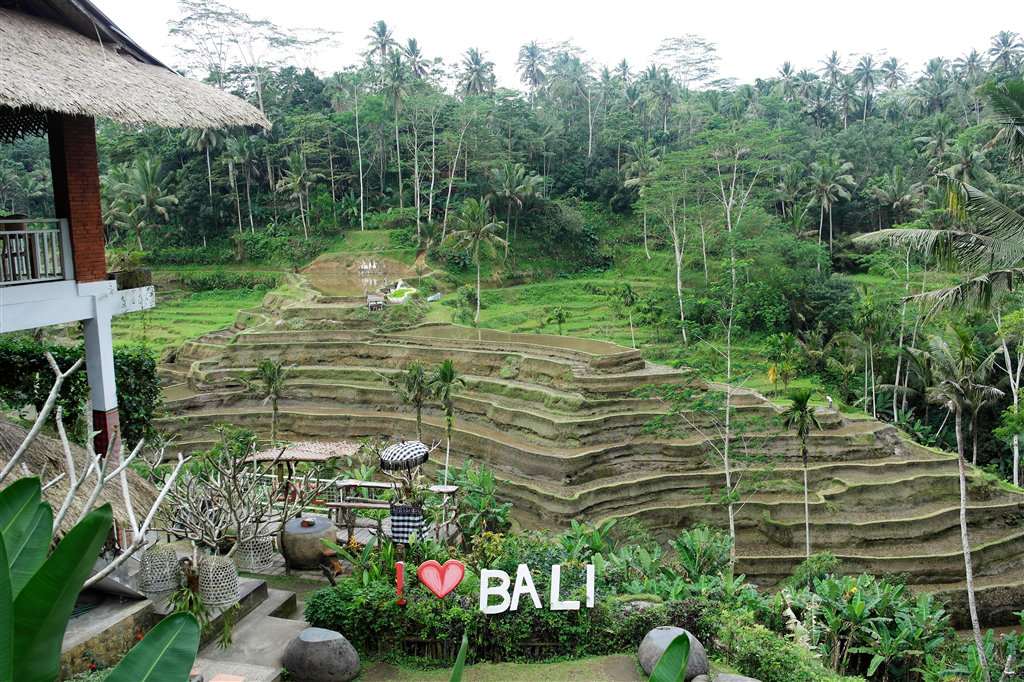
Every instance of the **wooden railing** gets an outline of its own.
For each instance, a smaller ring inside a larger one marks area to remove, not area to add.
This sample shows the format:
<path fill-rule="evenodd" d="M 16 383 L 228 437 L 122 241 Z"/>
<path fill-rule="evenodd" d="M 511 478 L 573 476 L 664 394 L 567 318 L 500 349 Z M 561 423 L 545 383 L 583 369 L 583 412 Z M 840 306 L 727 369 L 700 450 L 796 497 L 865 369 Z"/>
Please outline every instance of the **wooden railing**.
<path fill-rule="evenodd" d="M 0 218 L 0 286 L 33 283 L 73 278 L 72 255 L 67 220 L 61 219 Z"/>

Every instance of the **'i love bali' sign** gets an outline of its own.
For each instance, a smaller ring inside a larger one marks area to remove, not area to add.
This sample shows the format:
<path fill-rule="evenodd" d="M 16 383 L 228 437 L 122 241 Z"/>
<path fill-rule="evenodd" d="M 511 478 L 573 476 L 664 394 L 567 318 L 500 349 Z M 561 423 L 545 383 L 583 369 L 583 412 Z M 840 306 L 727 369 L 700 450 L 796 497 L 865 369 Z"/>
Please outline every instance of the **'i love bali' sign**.
<path fill-rule="evenodd" d="M 514 584 L 508 573 L 502 570 L 484 569 L 480 572 L 479 608 L 485 615 L 498 614 L 508 610 L 517 611 L 523 597 L 528 597 L 535 608 L 542 608 L 542 603 L 534 583 L 530 569 L 527 564 L 518 564 Z M 453 592 L 465 576 L 465 566 L 457 560 L 449 560 L 442 565 L 433 559 L 419 565 L 417 575 L 421 583 L 440 599 Z M 561 600 L 561 565 L 551 565 L 549 609 L 553 611 L 579 610 L 582 606 L 579 600 Z M 593 564 L 585 564 L 586 584 L 586 608 L 593 608 L 595 596 L 595 570 Z M 401 606 L 406 603 L 402 595 L 404 586 L 404 562 L 396 562 L 398 602 Z M 496 597 L 497 603 L 491 603 L 491 597 Z"/>

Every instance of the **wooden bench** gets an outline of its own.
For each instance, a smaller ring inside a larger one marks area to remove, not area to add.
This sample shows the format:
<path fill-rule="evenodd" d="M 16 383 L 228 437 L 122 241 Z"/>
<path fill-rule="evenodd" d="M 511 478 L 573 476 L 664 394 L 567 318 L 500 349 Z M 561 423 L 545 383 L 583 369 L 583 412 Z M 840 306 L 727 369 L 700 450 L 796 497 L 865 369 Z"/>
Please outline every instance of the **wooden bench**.
<path fill-rule="evenodd" d="M 354 479 L 344 479 L 336 482 L 339 493 L 339 502 L 326 502 L 325 507 L 336 510 L 335 523 L 339 526 L 345 525 L 350 539 L 354 538 L 357 510 L 390 510 L 390 502 L 369 497 L 361 497 L 357 495 L 360 488 L 366 489 L 368 495 L 372 495 L 374 491 L 393 490 L 393 485 L 387 482 L 365 481 Z M 442 498 L 440 507 L 442 511 L 441 521 L 438 526 L 446 526 L 455 522 L 457 512 L 456 495 L 460 486 L 452 485 L 432 485 L 428 489 Z"/>

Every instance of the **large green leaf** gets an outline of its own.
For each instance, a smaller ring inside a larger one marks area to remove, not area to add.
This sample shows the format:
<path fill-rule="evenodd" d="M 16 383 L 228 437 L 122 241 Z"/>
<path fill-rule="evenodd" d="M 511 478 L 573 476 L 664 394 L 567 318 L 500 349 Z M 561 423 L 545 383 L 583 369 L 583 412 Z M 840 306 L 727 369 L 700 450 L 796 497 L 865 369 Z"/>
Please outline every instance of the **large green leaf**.
<path fill-rule="evenodd" d="M 22 478 L 17 480 L 0 492 L 0 532 L 3 536 L 7 549 L 8 560 L 10 561 L 16 547 L 21 541 L 23 535 L 33 520 L 41 501 L 41 490 L 39 478 Z"/>
<path fill-rule="evenodd" d="M 13 548 L 8 546 L 12 600 L 16 600 L 22 589 L 35 572 L 40 568 L 46 559 L 52 537 L 53 514 L 49 502 L 41 502 L 36 509 L 36 512 L 25 529 L 18 543 Z"/>
<path fill-rule="evenodd" d="M 464 632 L 456 663 L 450 677 L 449 682 L 461 682 L 468 650 L 468 637 Z"/>
<path fill-rule="evenodd" d="M 650 682 L 684 682 L 690 655 L 690 645 L 689 636 L 684 633 L 678 636 L 670 643 L 656 665 L 650 677 Z"/>
<path fill-rule="evenodd" d="M 186 613 L 175 613 L 162 620 L 132 649 L 122 659 L 106 678 L 107 682 L 176 682 L 187 680 L 198 650 L 200 639 L 200 628 L 193 615 Z"/>
<path fill-rule="evenodd" d="M 0 537 L 0 682 L 12 682 L 13 636 L 13 602 L 10 575 L 6 553 L 5 543 Z"/>
<path fill-rule="evenodd" d="M 51 682 L 58 675 L 62 640 L 78 594 L 94 565 L 112 524 L 112 511 L 109 503 L 91 512 L 64 537 L 53 552 L 23 588 L 14 603 L 13 627 L 14 635 L 13 678 L 19 682 Z"/>

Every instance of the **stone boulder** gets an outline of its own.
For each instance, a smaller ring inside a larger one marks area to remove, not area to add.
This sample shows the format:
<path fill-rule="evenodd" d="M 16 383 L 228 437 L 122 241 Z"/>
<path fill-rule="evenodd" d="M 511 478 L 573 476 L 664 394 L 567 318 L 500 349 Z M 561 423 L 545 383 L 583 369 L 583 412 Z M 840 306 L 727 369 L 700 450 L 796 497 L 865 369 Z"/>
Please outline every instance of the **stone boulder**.
<path fill-rule="evenodd" d="M 667 626 L 656 628 L 647 633 L 638 650 L 638 658 L 641 666 L 647 675 L 651 673 L 670 643 L 679 635 L 685 633 L 689 638 L 691 651 L 685 678 L 686 682 L 690 682 L 699 675 L 707 675 L 709 671 L 708 659 L 703 645 L 690 633 L 680 628 Z"/>
<path fill-rule="evenodd" d="M 761 682 L 753 678 L 735 674 L 719 674 L 714 678 L 714 682 Z"/>
<path fill-rule="evenodd" d="M 288 679 L 292 682 L 348 682 L 358 676 L 360 669 L 360 662 L 357 652 L 342 634 L 331 630 L 311 627 L 303 631 L 289 643 L 283 655 L 282 666 L 288 673 Z"/>

